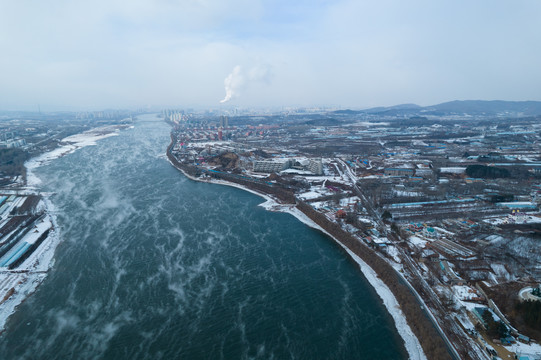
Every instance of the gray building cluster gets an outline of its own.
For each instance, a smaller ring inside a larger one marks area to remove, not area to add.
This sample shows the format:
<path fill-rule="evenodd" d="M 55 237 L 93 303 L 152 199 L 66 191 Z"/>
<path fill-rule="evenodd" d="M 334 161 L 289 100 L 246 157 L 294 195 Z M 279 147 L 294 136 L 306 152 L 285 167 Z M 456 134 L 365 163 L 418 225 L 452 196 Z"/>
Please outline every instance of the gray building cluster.
<path fill-rule="evenodd" d="M 321 159 L 305 159 L 301 160 L 285 159 L 274 159 L 272 160 L 258 160 L 253 162 L 253 172 L 272 173 L 277 173 L 290 168 L 296 169 L 298 170 L 309 171 L 315 175 L 323 175 L 323 168 Z"/>
<path fill-rule="evenodd" d="M 278 160 L 259 160 L 253 162 L 253 172 L 259 172 L 268 173 L 279 172 L 289 168 L 291 162 L 287 159 L 282 159 Z"/>

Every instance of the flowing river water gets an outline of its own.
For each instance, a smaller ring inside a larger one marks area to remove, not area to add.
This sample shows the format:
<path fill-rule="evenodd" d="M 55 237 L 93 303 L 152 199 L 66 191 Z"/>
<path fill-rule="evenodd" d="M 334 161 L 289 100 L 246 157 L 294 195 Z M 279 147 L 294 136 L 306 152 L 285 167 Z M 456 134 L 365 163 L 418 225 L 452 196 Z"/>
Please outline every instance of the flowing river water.
<path fill-rule="evenodd" d="M 190 181 L 170 165 L 164 155 L 169 139 L 169 126 L 153 115 L 140 116 L 133 128 L 56 160 L 35 170 L 42 183 L 42 190 L 56 193 L 51 197 L 63 241 L 56 250 L 55 263 L 42 285 L 12 315 L 0 340 L 1 359 L 403 359 L 407 357 L 402 340 L 381 301 L 353 261 L 325 235 L 305 225 L 289 214 L 270 212 L 259 206 L 264 200 L 256 195 L 231 187 Z"/>

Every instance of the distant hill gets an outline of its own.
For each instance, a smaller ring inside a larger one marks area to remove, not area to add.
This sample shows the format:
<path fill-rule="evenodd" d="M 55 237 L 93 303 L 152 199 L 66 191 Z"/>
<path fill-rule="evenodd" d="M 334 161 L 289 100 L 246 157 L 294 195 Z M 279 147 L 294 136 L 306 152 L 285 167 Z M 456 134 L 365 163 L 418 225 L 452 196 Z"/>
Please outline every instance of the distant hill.
<path fill-rule="evenodd" d="M 496 100 L 492 101 L 478 100 L 468 100 L 462 101 L 456 100 L 435 105 L 424 107 L 414 104 L 404 104 L 387 107 L 378 107 L 361 110 L 339 110 L 332 113 L 338 116 L 343 115 L 368 114 L 386 115 L 393 116 L 399 115 L 406 116 L 417 116 L 436 115 L 440 116 L 451 115 L 483 115 L 488 116 L 495 115 L 526 116 L 541 115 L 541 101 L 506 101 Z"/>
<path fill-rule="evenodd" d="M 458 100 L 427 107 L 423 109 L 430 111 L 433 110 L 446 113 L 469 114 L 473 115 L 478 114 L 498 114 L 507 112 L 512 113 L 522 113 L 525 115 L 537 115 L 541 114 L 541 102 L 537 101 L 506 101 L 496 100 L 492 101 L 472 100 L 458 101 Z"/>
<path fill-rule="evenodd" d="M 344 110 L 337 110 L 332 112 L 333 114 L 340 115 L 352 115 L 366 112 L 363 110 L 354 110 L 346 109 Z"/>
<path fill-rule="evenodd" d="M 418 105 L 414 104 L 399 104 L 401 105 L 396 105 L 388 107 L 377 107 L 368 109 L 363 111 L 363 112 L 368 113 L 389 113 L 408 112 L 412 111 L 414 112 L 418 111 L 423 108 L 422 107 Z"/>
<path fill-rule="evenodd" d="M 306 125 L 321 126 L 335 126 L 339 124 L 339 122 L 337 119 L 331 118 L 320 118 L 311 120 L 305 122 Z"/>

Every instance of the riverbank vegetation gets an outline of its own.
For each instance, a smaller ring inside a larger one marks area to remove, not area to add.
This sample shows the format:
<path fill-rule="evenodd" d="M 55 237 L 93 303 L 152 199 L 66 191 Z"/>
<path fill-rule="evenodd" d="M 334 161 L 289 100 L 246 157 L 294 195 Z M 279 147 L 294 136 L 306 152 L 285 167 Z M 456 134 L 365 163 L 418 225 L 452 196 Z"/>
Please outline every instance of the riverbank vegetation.
<path fill-rule="evenodd" d="M 11 148 L 7 149 L 0 149 L 0 176 L 14 177 L 17 176 L 26 176 L 26 170 L 24 166 L 24 162 L 29 159 L 29 154 L 25 151 L 19 148 Z"/>

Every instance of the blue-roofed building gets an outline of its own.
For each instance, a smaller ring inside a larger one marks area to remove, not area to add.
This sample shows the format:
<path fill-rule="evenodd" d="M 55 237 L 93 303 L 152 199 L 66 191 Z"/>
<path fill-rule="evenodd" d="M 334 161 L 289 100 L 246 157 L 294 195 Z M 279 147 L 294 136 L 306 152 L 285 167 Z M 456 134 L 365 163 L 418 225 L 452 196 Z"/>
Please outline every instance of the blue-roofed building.
<path fill-rule="evenodd" d="M 533 210 L 537 209 L 537 204 L 530 202 L 501 202 L 496 204 L 499 207 L 504 207 L 512 209 L 516 209 Z"/>

